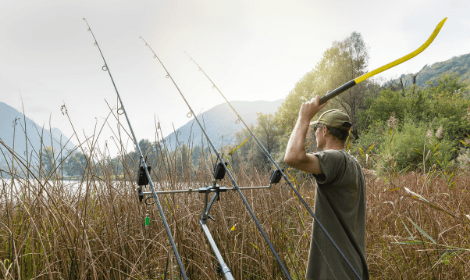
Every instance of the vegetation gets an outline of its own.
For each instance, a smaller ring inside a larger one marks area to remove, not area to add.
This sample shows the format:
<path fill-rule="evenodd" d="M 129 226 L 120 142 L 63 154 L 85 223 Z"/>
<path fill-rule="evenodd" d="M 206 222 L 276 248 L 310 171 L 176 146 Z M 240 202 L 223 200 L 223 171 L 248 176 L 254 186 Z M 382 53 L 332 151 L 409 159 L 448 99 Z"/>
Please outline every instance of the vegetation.
<path fill-rule="evenodd" d="M 390 83 L 380 84 L 372 80 L 344 94 L 340 99 L 329 103 L 328 108 L 341 108 L 352 116 L 353 130 L 348 141 L 348 150 L 363 163 L 367 184 L 367 254 L 371 279 L 465 279 L 470 273 L 470 156 L 470 105 L 467 96 L 468 84 L 457 74 L 445 73 L 422 88 L 416 84 L 399 88 Z M 119 156 L 110 159 L 97 145 L 100 131 L 78 144 L 76 151 L 65 155 L 46 146 L 42 147 L 39 164 L 34 165 L 0 141 L 10 160 L 1 167 L 2 174 L 8 174 L 12 179 L 0 181 L 0 279 L 180 279 L 179 270 L 156 207 L 139 203 L 136 194 L 136 172 L 139 162 L 134 152 L 125 150 L 124 128 L 118 125 L 114 140 L 120 152 Z M 287 139 L 294 126 L 300 104 L 365 72 L 367 65 L 367 49 L 359 33 L 354 33 L 342 42 L 335 42 L 315 68 L 300 80 L 275 115 L 258 114 L 258 125 L 251 128 L 269 152 L 281 160 Z M 236 279 L 284 279 L 283 274 L 237 193 L 223 193 L 211 213 L 217 222 L 209 221 L 208 226 L 224 258 Z M 286 184 L 282 182 L 270 189 L 244 191 L 245 195 L 294 280 L 304 279 L 313 220 Z M 158 190 L 196 189 L 211 182 L 215 157 L 207 147 L 192 146 L 192 140 L 169 149 L 157 129 L 157 141 L 141 140 L 139 144 L 152 169 L 151 176 Z M 194 192 L 159 196 L 186 270 L 190 279 L 219 279 L 216 270 L 217 262 L 198 223 L 204 203 L 202 195 Z M 271 166 L 246 130 L 237 134 L 237 145 L 221 147 L 221 151 L 238 184 L 242 186 L 267 185 Z M 314 203 L 315 183 L 310 175 L 285 168 L 295 186 L 310 205 Z M 315 151 L 315 139 L 309 134 L 307 146 L 308 151 Z M 79 180 L 74 182 L 64 181 L 62 172 Z M 233 187 L 227 178 L 220 182 L 221 186 Z M 148 227 L 143 223 L 147 214 L 151 221 Z M 119 122 L 118 113 L 113 109 L 110 113 Z"/>
<path fill-rule="evenodd" d="M 445 73 L 457 73 L 457 74 L 462 82 L 470 82 L 470 54 L 466 54 L 456 57 L 454 57 L 449 60 L 442 62 L 435 63 L 429 66 L 425 67 L 417 78 L 416 84 L 422 87 L 426 86 L 428 81 L 434 82 L 438 77 Z"/>
<path fill-rule="evenodd" d="M 115 162 L 104 160 L 98 148 L 90 145 L 84 157 L 86 161 L 79 181 L 72 183 L 59 179 L 60 164 L 52 172 L 45 168 L 37 175 L 26 168 L 27 164 L 16 155 L 16 170 L 2 170 L 13 175 L 11 180 L 2 180 L 0 194 L 1 219 L 0 236 L 0 278 L 5 279 L 164 279 L 180 279 L 177 265 L 156 207 L 139 203 L 136 196 L 135 166 L 125 152 L 119 159 L 123 170 L 115 168 Z M 369 268 L 373 279 L 414 279 L 418 278 L 463 279 L 470 273 L 468 258 L 470 251 L 470 201 L 468 169 L 432 168 L 425 172 L 399 172 L 389 164 L 379 176 L 366 169 L 368 209 L 367 220 L 367 248 Z M 210 221 L 208 225 L 221 252 L 236 279 L 283 279 L 282 272 L 237 194 L 231 191 L 222 194 L 211 213 L 217 222 Z M 282 182 L 268 190 L 244 191 L 246 197 L 294 279 L 303 279 L 307 261 L 312 219 L 290 190 Z M 193 194 L 159 195 L 159 197 L 187 272 L 190 279 L 218 279 L 215 268 L 217 262 L 198 223 L 203 205 L 203 195 Z M 178 166 L 178 157 L 195 150 L 180 146 L 177 153 L 166 152 L 154 166 L 163 166 L 159 170 L 153 169 L 152 177 L 159 190 L 197 188 L 210 183 L 212 166 L 211 157 L 200 154 L 198 167 L 186 165 L 183 172 Z M 268 180 L 268 174 L 253 168 L 253 162 L 239 160 L 243 155 L 241 148 L 250 145 L 244 144 L 226 155 L 239 186 L 264 185 Z M 313 204 L 314 184 L 312 178 L 288 171 L 307 203 Z M 155 151 L 165 151 L 165 146 L 152 145 Z M 224 179 L 219 185 L 231 187 L 230 180 Z M 147 213 L 151 221 L 148 227 L 143 226 Z"/>

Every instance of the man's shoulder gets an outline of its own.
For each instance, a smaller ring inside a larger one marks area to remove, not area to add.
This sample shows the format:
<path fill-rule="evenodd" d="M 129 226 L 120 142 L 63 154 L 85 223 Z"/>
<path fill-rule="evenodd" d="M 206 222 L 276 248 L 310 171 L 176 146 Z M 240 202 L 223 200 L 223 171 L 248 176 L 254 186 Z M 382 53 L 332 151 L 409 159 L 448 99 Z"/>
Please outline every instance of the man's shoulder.
<path fill-rule="evenodd" d="M 341 150 L 323 150 L 313 154 L 318 157 L 322 170 L 336 168 L 348 162 L 347 157 Z"/>
<path fill-rule="evenodd" d="M 332 160 L 337 161 L 344 160 L 346 163 L 353 164 L 360 166 L 360 164 L 356 157 L 352 155 L 347 151 L 343 149 L 341 150 L 327 150 L 316 153 L 319 158 L 325 160 Z"/>
<path fill-rule="evenodd" d="M 344 150 L 335 150 L 332 149 L 328 150 L 320 151 L 315 153 L 313 153 L 319 156 L 339 158 L 344 157 L 350 157 L 349 153 Z"/>

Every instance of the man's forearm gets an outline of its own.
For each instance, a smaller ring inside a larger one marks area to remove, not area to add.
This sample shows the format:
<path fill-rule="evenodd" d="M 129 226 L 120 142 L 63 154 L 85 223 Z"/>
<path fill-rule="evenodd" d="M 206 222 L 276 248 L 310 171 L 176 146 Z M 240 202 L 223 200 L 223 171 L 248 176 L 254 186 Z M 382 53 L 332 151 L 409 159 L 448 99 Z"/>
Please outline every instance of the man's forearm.
<path fill-rule="evenodd" d="M 305 141 L 309 126 L 309 121 L 301 116 L 299 116 L 293 131 L 289 139 L 286 151 L 285 159 L 286 163 L 293 161 L 298 160 L 305 156 L 306 156 L 305 145 Z"/>

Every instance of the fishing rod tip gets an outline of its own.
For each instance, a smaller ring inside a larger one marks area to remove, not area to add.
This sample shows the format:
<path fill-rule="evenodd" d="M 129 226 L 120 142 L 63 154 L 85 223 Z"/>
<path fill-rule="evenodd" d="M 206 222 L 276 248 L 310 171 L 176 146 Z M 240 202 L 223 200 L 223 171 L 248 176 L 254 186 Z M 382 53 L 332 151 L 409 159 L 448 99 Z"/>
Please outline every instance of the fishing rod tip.
<path fill-rule="evenodd" d="M 446 16 L 442 21 L 441 19 L 441 22 L 437 25 L 442 26 L 444 26 L 442 25 L 446 22 L 447 18 Z"/>

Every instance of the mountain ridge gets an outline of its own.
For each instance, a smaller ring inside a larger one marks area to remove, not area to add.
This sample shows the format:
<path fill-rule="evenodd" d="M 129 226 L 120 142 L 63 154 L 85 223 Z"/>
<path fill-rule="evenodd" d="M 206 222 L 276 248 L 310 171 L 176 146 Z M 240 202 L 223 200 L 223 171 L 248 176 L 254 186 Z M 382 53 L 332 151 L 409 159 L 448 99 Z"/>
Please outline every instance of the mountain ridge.
<path fill-rule="evenodd" d="M 26 159 L 26 151 L 28 151 L 28 157 L 31 157 L 32 161 L 35 162 L 39 159 L 39 151 L 45 147 L 52 146 L 58 153 L 63 145 L 65 151 L 70 151 L 75 148 L 74 144 L 63 134 L 59 128 L 44 129 L 22 113 L 7 104 L 3 102 L 0 102 L 0 138 L 8 147 L 13 148 L 17 154 Z M 9 153 L 5 147 L 0 145 L 0 150 L 10 159 Z M 4 155 L 0 153 L 0 167 L 5 160 Z"/>
<path fill-rule="evenodd" d="M 236 140 L 235 135 L 236 132 L 241 130 L 245 127 L 242 122 L 237 122 L 237 116 L 226 102 L 213 107 L 197 116 L 200 121 L 203 125 L 209 137 L 216 148 L 234 144 Z M 273 101 L 234 101 L 230 102 L 237 112 L 247 125 L 256 125 L 257 113 L 270 114 L 274 114 L 285 99 L 281 99 Z M 181 144 L 194 144 L 194 146 L 208 146 L 207 139 L 201 140 L 203 135 L 201 130 L 195 119 L 193 119 L 164 138 L 166 144 L 169 145 L 169 149 L 172 150 L 176 147 L 177 142 Z"/>

